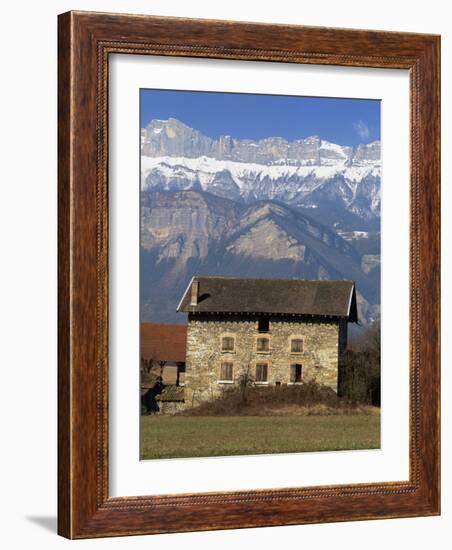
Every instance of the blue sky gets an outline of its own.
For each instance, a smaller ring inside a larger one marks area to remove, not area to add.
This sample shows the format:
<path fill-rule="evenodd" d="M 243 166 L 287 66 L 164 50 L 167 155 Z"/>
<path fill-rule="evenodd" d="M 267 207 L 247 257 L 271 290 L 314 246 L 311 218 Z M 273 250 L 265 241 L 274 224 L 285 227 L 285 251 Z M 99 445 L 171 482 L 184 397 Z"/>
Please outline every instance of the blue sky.
<path fill-rule="evenodd" d="M 371 142 L 380 138 L 380 100 L 284 96 L 211 92 L 202 92 L 142 89 L 140 93 L 141 105 L 141 127 L 145 126 L 153 119 L 175 118 L 213 138 L 223 135 L 230 135 L 236 138 L 258 139 L 277 136 L 292 140 L 317 135 L 326 140 L 343 145 L 354 145 Z"/>

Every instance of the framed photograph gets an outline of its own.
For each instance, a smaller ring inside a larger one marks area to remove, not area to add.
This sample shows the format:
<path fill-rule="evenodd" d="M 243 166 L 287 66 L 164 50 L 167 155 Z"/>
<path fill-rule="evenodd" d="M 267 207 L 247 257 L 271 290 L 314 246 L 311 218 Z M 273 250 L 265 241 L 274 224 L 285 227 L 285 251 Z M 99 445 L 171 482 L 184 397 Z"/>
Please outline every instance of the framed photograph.
<path fill-rule="evenodd" d="M 440 514 L 439 349 L 440 248 L 439 37 L 429 35 L 80 12 L 59 15 L 59 374 L 59 494 L 58 529 L 67 539 L 434 515 Z"/>

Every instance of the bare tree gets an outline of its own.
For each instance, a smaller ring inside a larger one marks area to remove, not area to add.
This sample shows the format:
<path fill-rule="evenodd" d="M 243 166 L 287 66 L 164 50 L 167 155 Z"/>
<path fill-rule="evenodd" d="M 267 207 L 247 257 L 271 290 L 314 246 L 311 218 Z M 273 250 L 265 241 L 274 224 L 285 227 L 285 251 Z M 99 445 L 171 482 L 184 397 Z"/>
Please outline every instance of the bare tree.
<path fill-rule="evenodd" d="M 249 388 L 253 386 L 254 382 L 254 378 L 251 373 L 252 369 L 251 354 L 249 354 L 246 363 L 246 367 L 243 373 L 240 374 L 237 380 L 239 386 L 240 392 L 240 402 L 242 405 L 246 404 L 249 390 Z"/>
<path fill-rule="evenodd" d="M 362 334 L 344 354 L 341 361 L 339 376 L 339 394 L 353 401 L 360 402 L 368 402 L 376 405 L 380 405 L 380 365 L 381 357 L 380 348 L 381 344 L 380 335 L 380 321 L 374 323 L 367 328 L 366 332 Z"/>

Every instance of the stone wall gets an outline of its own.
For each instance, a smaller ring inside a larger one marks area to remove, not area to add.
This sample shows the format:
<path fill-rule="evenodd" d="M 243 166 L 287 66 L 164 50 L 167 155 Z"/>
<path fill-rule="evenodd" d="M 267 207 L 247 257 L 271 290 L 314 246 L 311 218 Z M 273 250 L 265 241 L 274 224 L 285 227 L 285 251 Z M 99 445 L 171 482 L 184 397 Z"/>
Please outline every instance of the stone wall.
<path fill-rule="evenodd" d="M 302 380 L 306 381 L 314 379 L 321 384 L 325 384 L 337 391 L 339 343 L 339 333 L 341 332 L 341 349 L 345 344 L 346 328 L 337 321 L 311 320 L 300 320 L 296 318 L 270 318 L 269 333 L 258 333 L 258 319 L 250 317 L 207 317 L 191 315 L 188 324 L 185 387 L 185 406 L 190 407 L 219 396 L 224 389 L 230 387 L 230 383 L 220 381 L 220 366 L 222 362 L 233 362 L 233 378 L 235 383 L 240 376 L 247 373 L 254 379 L 257 363 L 268 363 L 268 384 L 290 384 L 290 364 L 302 364 Z M 221 352 L 221 341 L 223 336 L 235 336 L 235 348 L 233 352 Z M 256 352 L 257 338 L 266 336 L 270 338 L 270 352 Z M 290 340 L 293 336 L 303 339 L 303 351 L 299 353 L 291 353 Z"/>
<path fill-rule="evenodd" d="M 164 402 L 158 401 L 159 409 L 158 414 L 171 415 L 175 414 L 183 410 L 186 408 L 184 402 L 168 402 L 162 401 Z"/>

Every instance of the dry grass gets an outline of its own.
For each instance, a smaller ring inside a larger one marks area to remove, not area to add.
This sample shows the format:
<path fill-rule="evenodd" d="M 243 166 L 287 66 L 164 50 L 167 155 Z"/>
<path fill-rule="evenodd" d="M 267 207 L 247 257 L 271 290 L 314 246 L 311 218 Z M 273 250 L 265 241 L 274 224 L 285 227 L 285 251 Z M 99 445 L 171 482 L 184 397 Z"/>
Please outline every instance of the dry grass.
<path fill-rule="evenodd" d="M 272 407 L 265 413 L 261 414 L 264 416 L 330 416 L 353 415 L 365 415 L 380 416 L 380 409 L 369 405 L 335 407 L 331 407 L 323 404 L 318 404 L 310 406 L 300 406 L 296 404 L 290 404 L 279 407 Z"/>
<path fill-rule="evenodd" d="M 185 410 L 179 414 L 185 416 L 280 416 L 286 415 L 305 416 L 323 416 L 361 414 L 372 414 L 377 408 L 362 404 L 354 403 L 349 400 L 339 398 L 331 388 L 310 381 L 301 385 L 260 387 L 254 386 L 243 387 L 235 386 L 224 391 L 223 395 L 210 401 L 203 402 L 199 406 Z"/>
<path fill-rule="evenodd" d="M 324 408 L 315 408 L 300 414 L 301 409 L 297 409 L 297 414 L 289 415 L 287 408 L 281 416 L 198 416 L 194 417 L 182 416 L 141 416 L 141 459 L 198 457 L 242 455 L 364 449 L 378 449 L 380 445 L 380 424 L 379 409 L 368 408 L 360 414 L 355 410 L 353 414 L 342 412 L 338 414 L 325 414 Z M 321 411 L 322 415 L 312 413 Z"/>

